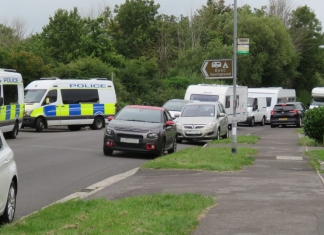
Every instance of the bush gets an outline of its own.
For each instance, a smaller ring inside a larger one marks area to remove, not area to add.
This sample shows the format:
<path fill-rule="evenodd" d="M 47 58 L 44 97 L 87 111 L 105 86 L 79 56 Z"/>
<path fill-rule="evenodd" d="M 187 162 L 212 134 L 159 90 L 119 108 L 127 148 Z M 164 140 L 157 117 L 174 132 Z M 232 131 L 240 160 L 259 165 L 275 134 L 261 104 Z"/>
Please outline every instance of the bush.
<path fill-rule="evenodd" d="M 324 107 L 317 107 L 319 108 L 315 108 L 307 110 L 304 120 L 304 131 L 305 135 L 312 139 L 313 139 L 318 143 L 323 143 L 324 125 L 323 126 L 324 114 Z"/>

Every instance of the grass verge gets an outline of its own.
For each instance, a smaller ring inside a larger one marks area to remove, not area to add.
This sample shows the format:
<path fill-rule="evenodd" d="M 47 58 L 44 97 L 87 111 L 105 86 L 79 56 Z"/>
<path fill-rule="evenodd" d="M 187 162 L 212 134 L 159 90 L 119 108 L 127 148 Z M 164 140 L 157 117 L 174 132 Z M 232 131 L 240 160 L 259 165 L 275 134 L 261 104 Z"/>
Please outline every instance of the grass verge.
<path fill-rule="evenodd" d="M 298 145 L 303 146 L 321 147 L 324 145 L 318 143 L 313 139 L 308 138 L 310 137 L 304 136 L 306 137 L 301 137 L 298 142 Z"/>
<path fill-rule="evenodd" d="M 254 161 L 253 155 L 257 154 L 257 150 L 252 148 L 244 147 L 237 147 L 237 154 L 232 154 L 230 148 L 226 148 L 216 147 L 218 148 L 210 147 L 203 148 L 201 147 L 195 147 L 191 148 L 187 148 L 176 152 L 172 154 L 161 157 L 147 162 L 140 167 L 142 168 L 165 169 L 183 169 L 198 170 L 225 171 L 234 171 L 241 170 L 244 166 L 251 165 Z"/>
<path fill-rule="evenodd" d="M 237 136 L 237 143 L 246 144 L 256 144 L 260 139 L 260 137 L 259 136 L 251 135 L 245 135 L 243 136 Z M 232 142 L 232 138 L 230 138 L 226 139 L 214 140 L 209 143 L 213 144 L 228 144 Z"/>
<path fill-rule="evenodd" d="M 195 194 L 184 194 L 180 195 L 162 194 L 148 195 L 135 197 L 131 197 L 113 201 L 109 201 L 104 199 L 86 200 L 73 200 L 63 203 L 55 204 L 14 223 L 0 227 L 0 235 L 30 235 L 45 235 L 43 234 L 51 235 L 58 234 L 62 235 L 79 234 L 86 234 L 90 235 L 105 234 L 123 235 L 128 234 L 166 234 L 189 235 L 198 226 L 199 218 L 205 210 L 214 205 L 215 202 L 213 198 Z"/>
<path fill-rule="evenodd" d="M 324 170 L 321 170 L 321 166 L 320 162 L 324 162 L 324 150 L 311 150 L 313 151 L 309 151 L 305 152 L 308 157 L 309 157 L 310 161 L 310 165 L 321 173 L 324 173 Z"/>

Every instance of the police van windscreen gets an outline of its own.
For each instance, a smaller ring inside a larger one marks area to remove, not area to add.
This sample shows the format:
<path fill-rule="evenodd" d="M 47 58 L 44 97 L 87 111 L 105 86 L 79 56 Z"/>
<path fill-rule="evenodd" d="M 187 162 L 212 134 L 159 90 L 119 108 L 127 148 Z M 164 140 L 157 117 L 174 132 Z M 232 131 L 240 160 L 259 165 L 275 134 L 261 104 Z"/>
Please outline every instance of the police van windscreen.
<path fill-rule="evenodd" d="M 37 103 L 41 102 L 42 99 L 46 91 L 46 89 L 31 89 L 29 90 L 25 90 L 24 101 L 26 103 Z"/>
<path fill-rule="evenodd" d="M 205 95 L 197 94 L 193 94 L 190 96 L 190 100 L 196 100 L 204 102 L 204 101 L 209 102 L 213 102 L 218 101 L 219 97 L 218 95 Z"/>

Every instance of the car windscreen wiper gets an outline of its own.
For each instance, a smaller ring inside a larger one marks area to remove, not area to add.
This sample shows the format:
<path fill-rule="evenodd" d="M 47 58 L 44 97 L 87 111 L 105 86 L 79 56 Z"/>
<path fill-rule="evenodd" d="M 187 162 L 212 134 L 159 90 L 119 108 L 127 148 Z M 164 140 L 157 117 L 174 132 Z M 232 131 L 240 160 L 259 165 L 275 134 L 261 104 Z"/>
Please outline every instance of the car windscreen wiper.
<path fill-rule="evenodd" d="M 130 119 L 126 119 L 123 121 L 129 121 L 142 122 L 146 122 L 142 120 Z"/>

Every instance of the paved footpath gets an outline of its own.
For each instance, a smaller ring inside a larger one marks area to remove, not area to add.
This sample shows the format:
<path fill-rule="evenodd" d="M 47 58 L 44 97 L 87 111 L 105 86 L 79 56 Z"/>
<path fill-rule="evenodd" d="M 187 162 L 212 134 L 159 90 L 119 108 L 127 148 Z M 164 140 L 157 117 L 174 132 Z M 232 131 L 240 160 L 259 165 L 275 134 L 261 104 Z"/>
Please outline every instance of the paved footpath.
<path fill-rule="evenodd" d="M 309 166 L 308 161 L 304 154 L 305 148 L 297 145 L 299 137 L 296 133 L 297 128 L 277 128 L 271 129 L 258 133 L 261 139 L 258 144 L 250 146 L 256 148 L 259 152 L 253 165 L 245 168 L 238 172 L 227 172 L 223 173 L 179 170 L 163 170 L 141 169 L 132 176 L 109 186 L 87 198 L 94 198 L 103 197 L 109 199 L 115 199 L 137 195 L 160 193 L 171 193 L 178 194 L 187 192 L 213 196 L 217 199 L 217 205 L 208 211 L 202 219 L 197 229 L 193 231 L 193 235 L 229 235 L 238 234 L 243 235 L 252 234 L 301 235 L 324 234 L 324 187 L 321 177 Z M 209 145 L 206 147 L 216 147 Z"/>

